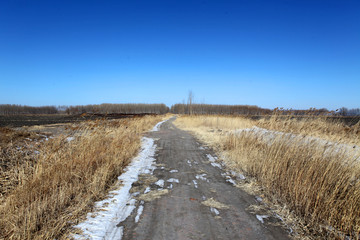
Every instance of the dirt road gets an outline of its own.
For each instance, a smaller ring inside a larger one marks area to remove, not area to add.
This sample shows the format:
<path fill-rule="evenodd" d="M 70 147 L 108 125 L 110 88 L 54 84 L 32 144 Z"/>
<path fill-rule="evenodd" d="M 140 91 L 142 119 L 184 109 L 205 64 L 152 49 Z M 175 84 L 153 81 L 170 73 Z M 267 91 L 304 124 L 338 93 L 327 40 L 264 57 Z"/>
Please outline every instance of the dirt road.
<path fill-rule="evenodd" d="M 141 189 L 137 209 L 123 222 L 117 226 L 123 228 L 123 239 L 164 239 L 168 240 L 179 239 L 289 239 L 287 231 L 272 224 L 277 220 L 269 216 L 257 215 L 248 210 L 248 206 L 259 204 L 254 196 L 249 195 L 233 185 L 234 177 L 228 176 L 222 165 L 217 162 L 215 154 L 209 149 L 204 148 L 192 135 L 175 127 L 172 123 L 174 118 L 161 125 L 160 131 L 149 133 L 148 137 L 154 138 L 158 147 L 156 158 L 157 167 L 152 177 L 143 175 L 137 183 L 133 185 L 133 193 Z"/>

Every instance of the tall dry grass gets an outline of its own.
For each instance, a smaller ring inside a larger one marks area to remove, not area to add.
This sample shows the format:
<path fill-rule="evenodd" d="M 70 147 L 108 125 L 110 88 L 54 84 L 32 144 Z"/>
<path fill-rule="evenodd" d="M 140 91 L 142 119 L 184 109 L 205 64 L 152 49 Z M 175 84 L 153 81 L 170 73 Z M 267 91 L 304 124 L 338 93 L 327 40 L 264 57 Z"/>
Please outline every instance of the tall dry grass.
<path fill-rule="evenodd" d="M 330 141 L 334 141 L 342 143 L 360 145 L 360 122 L 352 126 L 348 126 L 344 123 L 338 120 L 332 120 L 331 118 L 324 116 L 314 116 L 299 118 L 295 118 L 290 115 L 286 116 L 272 115 L 270 119 L 265 119 L 265 118 L 255 121 L 256 126 L 272 130 L 274 130 L 312 136 L 322 138 Z"/>
<path fill-rule="evenodd" d="M 195 116 L 184 116 L 178 119 L 177 123 L 181 124 L 183 120 L 191 127 L 219 129 L 223 131 L 230 131 L 236 129 L 250 128 L 254 126 L 271 130 L 286 132 L 308 136 L 318 137 L 326 140 L 340 142 L 340 143 L 360 145 L 360 122 L 352 126 L 348 126 L 342 122 L 334 120 L 323 116 L 315 117 L 294 118 L 292 115 L 286 116 L 273 115 L 269 118 L 263 117 L 258 120 L 254 120 L 244 116 L 222 115 L 215 116 L 213 115 L 199 115 Z"/>
<path fill-rule="evenodd" d="M 360 231 L 360 156 L 359 151 L 351 151 L 352 148 L 343 148 L 329 144 L 321 144 L 315 139 L 310 140 L 305 134 L 311 132 L 311 128 L 302 130 L 300 137 L 289 134 L 278 134 L 274 133 L 274 137 L 269 139 L 256 130 L 240 131 L 230 131 L 239 128 L 248 128 L 255 125 L 265 127 L 264 123 L 273 125 L 273 130 L 280 126 L 284 129 L 289 129 L 289 133 L 299 131 L 290 127 L 298 124 L 296 119 L 292 125 L 291 119 L 285 119 L 283 123 L 273 123 L 274 119 L 261 122 L 243 118 L 229 117 L 195 116 L 182 116 L 177 121 L 178 126 L 195 132 L 201 139 L 215 148 L 224 156 L 229 165 L 236 170 L 240 170 L 257 179 L 258 183 L 264 188 L 269 198 L 275 203 L 280 203 L 287 206 L 289 210 L 302 219 L 308 231 L 316 238 L 335 239 L 342 239 L 348 236 L 355 239 L 359 237 Z M 343 130 L 336 127 L 331 123 L 317 122 L 315 119 L 314 128 L 319 127 L 320 136 L 327 140 L 325 129 L 334 130 L 328 138 L 341 137 Z"/>
<path fill-rule="evenodd" d="M 77 137 L 69 142 L 65 136 L 60 137 L 50 140 L 42 147 L 36 163 L 32 170 L 32 175 L 28 177 L 7 195 L 0 207 L 0 239 L 45 239 L 64 238 L 72 225 L 77 223 L 78 219 L 91 209 L 93 202 L 105 197 L 107 190 L 115 183 L 117 176 L 121 174 L 124 168 L 139 150 L 141 135 L 162 119 L 158 116 L 146 116 L 139 118 L 120 120 L 87 122 L 77 129 Z"/>

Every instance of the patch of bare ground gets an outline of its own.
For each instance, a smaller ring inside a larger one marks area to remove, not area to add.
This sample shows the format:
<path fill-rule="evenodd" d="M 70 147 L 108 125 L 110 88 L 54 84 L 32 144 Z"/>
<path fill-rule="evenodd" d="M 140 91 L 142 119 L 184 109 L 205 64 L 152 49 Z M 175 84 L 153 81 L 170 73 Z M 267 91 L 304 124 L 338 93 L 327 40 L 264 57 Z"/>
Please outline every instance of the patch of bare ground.
<path fill-rule="evenodd" d="M 358 239 L 360 234 L 360 155 L 358 149 L 360 136 L 359 123 L 350 127 L 343 125 L 339 122 L 330 122 L 323 119 L 305 119 L 279 118 L 275 116 L 269 119 L 253 120 L 247 118 L 230 116 L 181 116 L 176 121 L 177 126 L 191 131 L 202 141 L 218 151 L 218 155 L 222 157 L 228 167 L 238 172 L 244 172 L 248 177 L 239 187 L 261 198 L 268 205 L 268 210 L 275 211 L 289 227 L 294 230 L 293 234 L 296 238 L 307 239 L 316 239 L 320 238 L 329 239 Z"/>
<path fill-rule="evenodd" d="M 10 187 L 2 187 L 2 198 L 0 208 L 0 239 L 61 239 L 65 237 L 73 225 L 78 223 L 81 218 L 92 209 L 94 201 L 98 201 L 105 197 L 107 192 L 115 182 L 118 176 L 122 173 L 124 168 L 137 153 L 139 149 L 141 136 L 163 118 L 163 116 L 143 116 L 145 117 L 129 118 L 118 120 L 103 120 L 89 121 L 68 125 L 68 129 L 61 130 L 59 135 L 44 141 L 48 136 L 40 136 L 37 141 L 29 139 L 37 138 L 39 131 L 52 132 L 46 130 L 53 127 L 51 125 L 38 129 L 31 129 L 25 132 L 8 129 L 1 129 L 1 163 L 11 177 L 1 175 L 1 185 L 8 181 Z M 30 150 L 36 154 L 29 153 L 21 146 L 29 146 L 28 142 L 36 148 Z M 17 147 L 21 148 L 18 152 Z"/>

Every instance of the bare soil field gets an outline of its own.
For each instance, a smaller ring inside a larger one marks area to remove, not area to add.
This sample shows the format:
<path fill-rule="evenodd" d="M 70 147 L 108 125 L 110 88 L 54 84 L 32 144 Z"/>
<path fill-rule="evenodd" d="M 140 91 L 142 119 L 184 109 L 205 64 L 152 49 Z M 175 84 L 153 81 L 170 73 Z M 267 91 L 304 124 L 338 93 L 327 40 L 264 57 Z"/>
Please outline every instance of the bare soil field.
<path fill-rule="evenodd" d="M 132 118 L 137 116 L 152 115 L 150 114 L 113 114 L 79 114 L 75 115 L 55 114 L 31 115 L 0 115 L 0 127 L 17 127 L 38 125 L 42 125 L 62 123 L 71 123 L 84 121 L 89 120 L 107 119 L 105 120 L 113 119 Z"/>

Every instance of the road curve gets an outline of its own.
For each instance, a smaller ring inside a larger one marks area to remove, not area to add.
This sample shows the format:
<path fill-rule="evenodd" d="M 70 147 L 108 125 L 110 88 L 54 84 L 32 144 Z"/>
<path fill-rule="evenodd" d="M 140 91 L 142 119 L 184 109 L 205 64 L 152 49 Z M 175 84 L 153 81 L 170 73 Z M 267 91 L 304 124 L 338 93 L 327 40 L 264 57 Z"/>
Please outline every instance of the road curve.
<path fill-rule="evenodd" d="M 254 197 L 236 187 L 227 179 L 221 165 L 214 160 L 215 154 L 209 149 L 204 148 L 192 135 L 175 127 L 172 122 L 174 118 L 162 124 L 158 132 L 150 132 L 147 136 L 156 139 L 157 149 L 156 162 L 158 167 L 153 174 L 154 178 L 148 181 L 143 179 L 132 186 L 135 192 L 141 189 L 137 209 L 123 222 L 119 223 L 117 227 L 123 227 L 123 239 L 164 239 L 168 240 L 177 239 L 261 239 L 290 239 L 286 230 L 274 225 L 272 221 L 265 220 L 247 210 L 249 206 L 258 204 Z"/>

